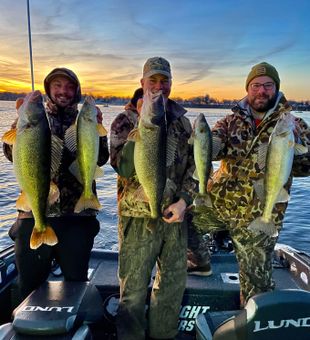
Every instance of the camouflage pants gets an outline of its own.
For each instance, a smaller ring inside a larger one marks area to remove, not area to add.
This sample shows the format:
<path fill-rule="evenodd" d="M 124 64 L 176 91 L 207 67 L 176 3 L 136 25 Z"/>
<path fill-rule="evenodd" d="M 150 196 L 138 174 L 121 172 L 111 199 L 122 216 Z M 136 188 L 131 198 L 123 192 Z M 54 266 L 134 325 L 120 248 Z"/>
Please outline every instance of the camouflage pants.
<path fill-rule="evenodd" d="M 178 316 L 186 283 L 186 246 L 187 240 L 186 223 L 169 224 L 159 221 L 152 233 L 145 227 L 149 219 L 125 217 L 119 216 L 119 269 L 120 291 L 120 301 L 117 318 L 117 327 L 118 339 L 135 340 L 145 339 L 145 333 L 154 338 L 173 338 L 177 333 Z M 149 285 L 152 281 L 152 270 L 156 263 L 156 273 L 152 288 L 147 320 L 146 316 L 146 306 Z"/>
<path fill-rule="evenodd" d="M 235 222 L 232 220 L 226 224 L 215 215 L 213 208 L 201 207 L 193 213 L 193 223 L 198 232 L 203 233 L 213 233 L 222 230 L 228 230 L 231 237 L 239 266 L 240 292 L 241 305 L 244 305 L 249 298 L 257 293 L 269 291 L 274 288 L 274 283 L 272 279 L 272 255 L 277 238 L 270 237 L 264 234 L 255 234 L 247 229 L 247 225 L 245 225 L 240 221 Z"/>

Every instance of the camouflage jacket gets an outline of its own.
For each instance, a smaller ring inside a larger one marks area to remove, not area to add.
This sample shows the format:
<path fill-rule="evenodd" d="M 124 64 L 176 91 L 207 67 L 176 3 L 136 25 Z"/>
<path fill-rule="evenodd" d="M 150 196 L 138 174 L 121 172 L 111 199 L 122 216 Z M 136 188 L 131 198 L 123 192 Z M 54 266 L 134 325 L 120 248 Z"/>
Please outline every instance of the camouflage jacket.
<path fill-rule="evenodd" d="M 261 144 L 268 143 L 272 131 L 282 112 L 290 112 L 291 108 L 282 93 L 279 93 L 277 101 L 274 108 L 268 111 L 263 120 L 256 128 L 246 97 L 233 109 L 233 114 L 229 115 L 217 122 L 212 131 L 214 144 L 217 144 L 217 151 L 213 156 L 213 160 L 221 160 L 220 167 L 213 175 L 208 184 L 208 192 L 210 193 L 212 204 L 221 220 L 232 226 L 246 226 L 254 219 L 262 214 L 263 206 L 256 194 L 253 185 L 255 181 L 264 178 L 265 169 L 260 169 L 258 162 L 258 150 Z M 285 187 L 289 192 L 292 182 L 292 175 L 297 176 L 308 176 L 310 173 L 310 152 L 300 156 L 295 156 L 292 173 Z M 310 130 L 306 123 L 300 118 L 294 117 L 296 126 L 299 133 L 298 139 L 298 143 L 310 147 Z M 287 205 L 287 203 L 279 203 L 275 205 L 273 217 L 276 225 L 281 227 Z"/>
<path fill-rule="evenodd" d="M 192 146 L 188 144 L 188 140 L 191 134 L 192 129 L 189 120 L 184 116 L 186 110 L 170 99 L 168 101 L 166 115 L 168 124 L 167 133 L 167 149 L 170 148 L 169 152 L 174 155 L 174 161 L 166 167 L 167 180 L 164 195 L 162 202 L 162 210 L 182 197 L 188 205 L 192 203 L 192 194 L 197 188 L 197 182 L 193 180 L 192 175 L 195 169 Z M 127 108 L 127 110 L 119 114 L 112 123 L 110 134 L 110 158 L 111 164 L 118 174 L 117 184 L 118 186 L 118 200 L 119 214 L 123 216 L 142 217 L 150 217 L 150 212 L 149 204 L 135 199 L 134 195 L 136 191 L 140 186 L 134 168 L 133 154 L 134 152 L 134 142 L 126 140 L 130 131 L 138 125 L 138 113 L 132 108 Z M 169 144 L 169 140 L 173 140 L 176 142 Z"/>
<path fill-rule="evenodd" d="M 74 212 L 74 207 L 82 192 L 82 185 L 71 173 L 68 168 L 76 158 L 76 154 L 64 147 L 60 167 L 52 180 L 57 185 L 60 192 L 60 197 L 59 201 L 49 207 L 48 216 L 63 216 L 76 215 Z M 63 111 L 59 111 L 49 100 L 46 109 L 52 134 L 56 135 L 63 140 L 66 131 L 75 121 L 78 113 L 76 105 L 67 108 Z M 107 141 L 107 137 L 100 137 L 100 145 L 97 165 L 101 166 L 105 164 L 109 158 L 109 154 Z M 3 147 L 4 155 L 12 162 L 12 147 L 4 143 Z M 78 214 L 80 215 L 94 215 L 98 212 L 89 209 Z M 19 217 L 22 218 L 32 217 L 31 213 L 20 212 Z M 93 191 L 96 192 L 96 185 L 94 180 L 93 185 Z"/>

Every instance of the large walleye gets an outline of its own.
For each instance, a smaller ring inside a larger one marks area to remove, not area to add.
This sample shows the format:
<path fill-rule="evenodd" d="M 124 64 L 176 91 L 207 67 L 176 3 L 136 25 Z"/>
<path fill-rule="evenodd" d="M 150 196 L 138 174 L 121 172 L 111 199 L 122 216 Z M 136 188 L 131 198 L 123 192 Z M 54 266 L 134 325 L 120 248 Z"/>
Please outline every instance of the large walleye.
<path fill-rule="evenodd" d="M 191 137 L 189 141 L 190 144 L 193 144 L 194 156 L 195 163 L 196 169 L 195 175 L 197 175 L 199 182 L 199 194 L 204 195 L 206 194 L 207 183 L 211 172 L 212 166 L 212 133 L 203 113 L 200 113 L 194 122 L 193 127 L 193 132 Z"/>
<path fill-rule="evenodd" d="M 72 151 L 77 151 L 77 160 L 73 162 L 69 169 L 83 185 L 83 191 L 78 201 L 75 206 L 74 212 L 78 213 L 89 208 L 96 210 L 101 210 L 101 205 L 92 188 L 93 182 L 95 178 L 103 175 L 103 171 L 97 165 L 99 150 L 99 137 L 108 135 L 106 131 L 102 125 L 97 123 L 97 110 L 94 99 L 90 96 L 87 96 L 83 104 L 76 121 L 76 124 L 72 125 L 66 132 L 65 139 L 66 146 Z"/>
<path fill-rule="evenodd" d="M 134 156 L 134 162 L 136 174 L 141 185 L 150 207 L 152 220 L 161 217 L 161 203 L 166 182 L 166 124 L 164 99 L 160 91 L 154 94 L 147 90 L 143 98 L 143 102 L 139 121 L 138 128 L 130 133 L 129 138 L 135 141 Z"/>
<path fill-rule="evenodd" d="M 262 215 L 251 222 L 248 228 L 255 232 L 262 232 L 270 236 L 277 236 L 278 234 L 277 229 L 272 218 L 272 212 L 276 203 L 285 202 L 289 201 L 289 195 L 284 186 L 287 182 L 291 172 L 293 163 L 294 153 L 302 153 L 307 152 L 307 148 L 301 145 L 296 145 L 293 131 L 294 127 L 293 117 L 289 114 L 283 113 L 270 136 L 268 145 L 266 161 L 266 166 L 263 189 L 264 209 Z M 259 186 L 255 188 L 259 196 L 261 196 Z"/>
<path fill-rule="evenodd" d="M 16 203 L 17 209 L 27 211 L 31 210 L 34 217 L 35 222 L 30 241 L 30 247 L 34 249 L 38 248 L 41 244 L 54 245 L 58 242 L 56 235 L 51 227 L 47 223 L 46 213 L 50 188 L 51 172 L 51 132 L 43 104 L 43 99 L 40 91 L 34 91 L 27 95 L 18 111 L 19 118 L 17 124 L 17 131 L 10 131 L 3 136 L 3 141 L 13 145 L 13 164 L 16 177 L 22 192 Z"/>

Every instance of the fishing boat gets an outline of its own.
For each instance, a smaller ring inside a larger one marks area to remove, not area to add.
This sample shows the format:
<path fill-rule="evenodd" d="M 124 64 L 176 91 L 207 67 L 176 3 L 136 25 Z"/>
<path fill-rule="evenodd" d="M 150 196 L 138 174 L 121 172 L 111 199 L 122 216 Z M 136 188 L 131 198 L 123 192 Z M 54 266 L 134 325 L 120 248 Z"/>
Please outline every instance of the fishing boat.
<path fill-rule="evenodd" d="M 277 244 L 274 252 L 273 263 L 273 278 L 276 283 L 276 289 L 272 292 L 258 294 L 249 300 L 244 309 L 240 309 L 238 266 L 229 238 L 224 237 L 211 240 L 209 247 L 212 253 L 211 262 L 213 273 L 210 277 L 189 275 L 179 316 L 179 334 L 177 339 L 214 339 L 223 340 L 246 339 L 266 340 L 271 339 L 310 339 L 310 256 L 287 245 Z M 17 274 L 13 246 L 1 252 L 0 259 L 0 323 L 0 339 L 116 339 L 115 319 L 119 298 L 119 288 L 117 274 L 118 253 L 106 250 L 94 249 L 91 256 L 88 282 L 64 282 L 58 267 L 54 267 L 47 282 L 34 291 L 18 306 L 14 306 L 14 295 Z M 150 289 L 154 278 L 153 274 Z"/>

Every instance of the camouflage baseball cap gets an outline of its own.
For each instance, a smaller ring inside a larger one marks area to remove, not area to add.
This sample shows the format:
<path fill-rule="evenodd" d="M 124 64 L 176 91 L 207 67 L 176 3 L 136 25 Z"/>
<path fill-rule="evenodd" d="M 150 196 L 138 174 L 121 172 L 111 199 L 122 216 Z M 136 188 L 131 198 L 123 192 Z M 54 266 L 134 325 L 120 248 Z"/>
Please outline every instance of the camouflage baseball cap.
<path fill-rule="evenodd" d="M 143 70 L 143 78 L 146 78 L 151 76 L 155 74 L 160 74 L 164 75 L 170 79 L 172 78 L 171 70 L 169 62 L 165 59 L 161 57 L 153 57 L 148 59 L 144 65 Z"/>

